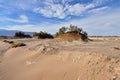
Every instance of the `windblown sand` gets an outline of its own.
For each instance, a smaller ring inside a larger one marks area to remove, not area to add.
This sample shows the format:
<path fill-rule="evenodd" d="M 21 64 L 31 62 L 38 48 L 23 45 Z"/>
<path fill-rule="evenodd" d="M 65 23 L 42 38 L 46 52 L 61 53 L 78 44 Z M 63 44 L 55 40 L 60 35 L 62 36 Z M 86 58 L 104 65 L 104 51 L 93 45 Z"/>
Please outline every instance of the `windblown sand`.
<path fill-rule="evenodd" d="M 10 44 L 0 41 L 0 80 L 120 80 L 120 39 L 111 40 L 107 39 L 96 39 L 93 41 L 86 42 L 78 41 L 70 41 L 72 42 L 66 41 L 44 40 L 29 40 L 26 39 L 22 40 L 14 40 L 23 42 L 28 45 L 27 46 L 12 48 Z"/>

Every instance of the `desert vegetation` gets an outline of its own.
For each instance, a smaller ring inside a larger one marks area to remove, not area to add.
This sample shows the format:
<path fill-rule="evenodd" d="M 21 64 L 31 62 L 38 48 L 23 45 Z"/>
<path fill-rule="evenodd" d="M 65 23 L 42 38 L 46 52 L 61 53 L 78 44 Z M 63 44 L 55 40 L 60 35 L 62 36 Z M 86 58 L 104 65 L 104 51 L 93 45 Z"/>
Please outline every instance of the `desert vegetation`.
<path fill-rule="evenodd" d="M 46 32 L 41 31 L 37 33 L 36 31 L 33 35 L 33 37 L 37 37 L 39 39 L 44 39 L 49 38 L 50 39 L 54 38 L 52 35 Z"/>
<path fill-rule="evenodd" d="M 15 42 L 12 46 L 12 48 L 21 47 L 21 46 L 25 46 L 27 45 L 21 42 Z"/>
<path fill-rule="evenodd" d="M 71 24 L 69 27 L 61 27 L 57 33 L 56 32 L 55 38 L 65 40 L 76 40 L 80 39 L 84 41 L 87 41 L 88 40 L 88 36 L 87 32 L 83 31 L 83 29 Z"/>
<path fill-rule="evenodd" d="M 31 38 L 31 36 L 27 34 L 26 34 L 23 32 L 16 32 L 14 36 L 16 38 Z"/>
<path fill-rule="evenodd" d="M 17 42 L 9 40 L 3 40 L 3 42 L 11 44 L 12 48 L 20 47 L 25 46 L 27 45 L 21 42 Z"/>
<path fill-rule="evenodd" d="M 34 37 L 32 38 L 43 39 L 53 39 L 55 37 L 61 36 L 59 35 L 66 36 L 61 34 L 72 34 L 76 36 L 77 34 L 79 36 L 80 34 L 80 38 L 81 36 L 83 40 L 88 37 L 88 36 L 87 32 L 83 31 L 83 29 L 78 27 L 79 26 L 72 25 L 72 24 L 68 27 L 66 27 L 64 26 L 59 29 L 58 32 L 56 32 L 55 36 L 50 34 L 50 33 L 44 31 L 36 32 L 33 34 L 33 36 L 26 34 L 25 33 L 20 31 L 15 33 L 13 37 L 14 38 L 30 38 Z M 71 37 L 72 37 L 72 36 L 71 35 Z M 74 37 L 73 36 L 73 38 L 74 38 Z"/>
<path fill-rule="evenodd" d="M 3 40 L 3 42 L 7 43 L 12 44 L 15 42 L 13 41 Z"/>
<path fill-rule="evenodd" d="M 83 31 L 83 29 L 71 24 L 69 27 L 61 27 L 57 33 L 56 31 L 56 36 L 61 35 L 59 34 L 63 34 L 69 32 L 75 32 L 80 34 L 84 34 L 86 37 L 88 35 L 87 32 Z"/>

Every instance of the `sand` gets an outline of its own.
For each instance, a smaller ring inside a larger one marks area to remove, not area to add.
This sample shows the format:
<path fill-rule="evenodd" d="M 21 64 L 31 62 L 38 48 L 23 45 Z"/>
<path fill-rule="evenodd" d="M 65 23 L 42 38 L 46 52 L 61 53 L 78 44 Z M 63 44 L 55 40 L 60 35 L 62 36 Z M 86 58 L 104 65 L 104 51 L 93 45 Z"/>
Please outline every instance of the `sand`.
<path fill-rule="evenodd" d="M 91 38 L 95 40 L 87 42 L 77 41 L 59 41 L 47 39 L 45 40 L 37 40 L 33 39 L 27 40 L 28 39 L 14 40 L 15 41 L 19 41 L 23 42 L 28 45 L 27 46 L 12 48 L 10 44 L 0 41 L 0 80 L 120 80 L 120 49 L 119 51 L 120 45 L 120 40 L 119 38 L 113 39 L 101 38 L 99 39 L 95 38 Z"/>

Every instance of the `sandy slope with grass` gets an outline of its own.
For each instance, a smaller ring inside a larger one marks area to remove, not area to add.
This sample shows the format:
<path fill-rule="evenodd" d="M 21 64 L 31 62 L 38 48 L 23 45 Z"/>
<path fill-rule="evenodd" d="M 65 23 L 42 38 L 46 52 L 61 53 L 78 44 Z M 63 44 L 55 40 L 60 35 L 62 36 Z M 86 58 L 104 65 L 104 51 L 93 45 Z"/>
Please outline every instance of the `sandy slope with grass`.
<path fill-rule="evenodd" d="M 17 41 L 23 42 L 27 45 L 26 46 L 14 48 L 10 47 L 13 45 L 0 41 L 0 80 L 120 80 L 120 39 L 102 39 L 92 38 L 96 40 L 88 42 L 83 42 L 79 40 L 77 41 L 67 41 L 47 40 L 26 40 L 28 39 L 20 40 L 14 40 Z"/>

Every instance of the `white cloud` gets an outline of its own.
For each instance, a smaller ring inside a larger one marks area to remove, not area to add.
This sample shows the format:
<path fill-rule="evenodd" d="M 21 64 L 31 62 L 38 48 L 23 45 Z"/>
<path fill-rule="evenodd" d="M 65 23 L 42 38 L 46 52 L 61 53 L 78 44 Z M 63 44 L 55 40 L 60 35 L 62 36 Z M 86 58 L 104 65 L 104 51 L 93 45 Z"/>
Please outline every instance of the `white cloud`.
<path fill-rule="evenodd" d="M 106 7 L 102 7 L 90 10 L 90 11 L 87 12 L 89 13 L 93 13 L 93 14 L 97 13 L 102 12 L 105 10 L 109 8 L 110 7 L 104 6 Z"/>
<path fill-rule="evenodd" d="M 4 2 L 4 5 L 12 9 L 12 7 L 19 9 L 21 9 L 33 11 L 40 14 L 41 15 L 42 15 L 49 18 L 55 17 L 56 18 L 63 19 L 69 17 L 71 15 L 75 16 L 79 16 L 82 15 L 90 9 L 92 9 L 96 7 L 97 6 L 98 6 L 107 1 L 112 1 L 110 0 L 92 0 L 92 2 L 84 4 L 80 3 L 76 3 L 72 4 L 69 3 L 73 1 L 76 2 L 73 0 L 9 0 L 3 1 L 5 0 L 0 0 L 3 4 Z M 10 10 L 9 8 L 8 10 Z"/>
<path fill-rule="evenodd" d="M 74 15 L 78 16 L 82 14 L 87 10 L 91 8 L 95 7 L 94 4 L 90 4 L 86 5 L 77 3 L 78 4 L 72 5 L 74 6 L 69 6 L 68 11 L 68 15 Z"/>
<path fill-rule="evenodd" d="M 62 19 L 65 17 L 65 12 L 64 14 L 63 6 L 59 4 L 52 4 L 43 8 L 39 7 L 40 8 L 35 8 L 34 11 L 39 13 L 43 15 L 44 16 L 51 18 L 52 17 L 56 17 Z"/>
<path fill-rule="evenodd" d="M 25 15 L 21 15 L 20 14 L 19 19 L 14 19 L 8 18 L 7 20 L 9 21 L 21 23 L 28 23 L 29 21 L 27 16 Z"/>
<path fill-rule="evenodd" d="M 68 14 L 72 15 L 76 15 L 77 16 L 81 14 L 86 10 L 84 5 L 77 3 L 79 4 L 76 4 L 72 6 L 71 5 L 68 9 Z"/>
<path fill-rule="evenodd" d="M 18 20 L 16 20 L 16 22 L 25 23 L 29 22 L 28 17 L 25 15 L 20 15 L 20 19 Z"/>
<path fill-rule="evenodd" d="M 2 17 L 4 18 L 0 19 L 0 22 L 6 22 L 7 21 L 20 23 L 28 23 L 29 21 L 28 17 L 25 15 L 21 15 L 20 14 L 19 19 L 15 19 L 6 17 Z"/>
<path fill-rule="evenodd" d="M 42 5 L 45 5 L 41 7 L 41 6 L 34 8 L 34 9 L 33 11 L 37 13 L 41 14 L 46 17 L 50 18 L 55 17 L 61 19 L 63 19 L 70 16 L 70 15 L 77 16 L 83 15 L 86 11 L 87 14 L 87 10 L 88 12 L 90 8 L 91 10 L 91 12 L 98 12 L 104 10 L 102 9 L 107 9 L 107 7 L 102 6 L 104 7 L 100 7 L 97 9 L 93 9 L 96 7 L 107 1 L 110 1 L 108 0 L 94 0 L 90 3 L 83 4 L 79 3 L 71 4 L 68 3 L 74 0 L 61 0 L 63 1 L 57 0 L 47 0 L 43 1 L 44 4 Z M 62 3 L 62 4 L 60 3 L 61 1 Z"/>
<path fill-rule="evenodd" d="M 96 6 L 93 4 L 86 4 L 88 5 L 84 4 L 77 3 L 73 5 L 67 4 L 62 5 L 64 4 L 55 4 L 51 1 L 53 0 L 48 1 L 50 2 L 46 2 L 44 7 L 40 7 L 34 8 L 34 12 L 39 13 L 46 17 L 50 18 L 55 17 L 60 19 L 64 19 L 65 18 L 69 15 L 71 15 L 78 16 L 82 14 L 87 10 Z"/>

